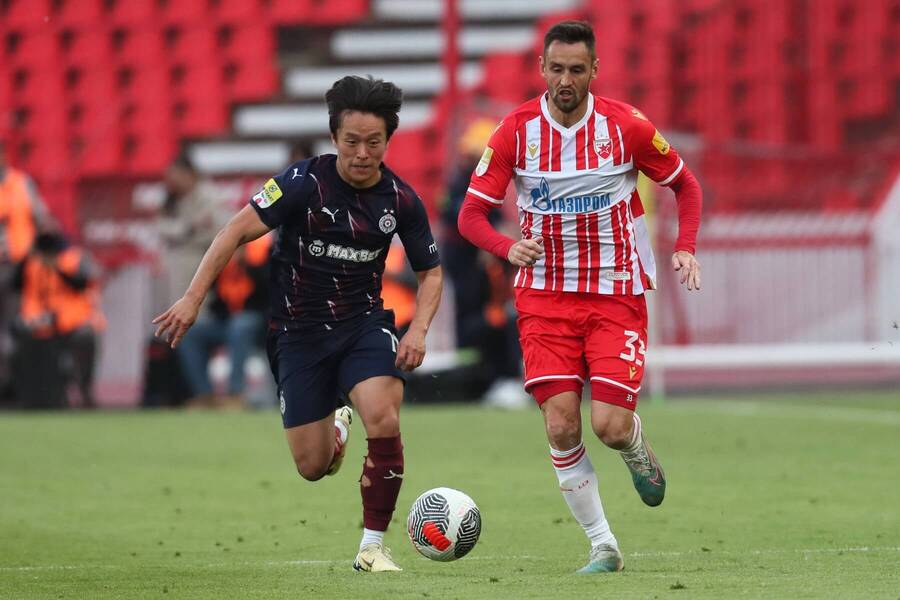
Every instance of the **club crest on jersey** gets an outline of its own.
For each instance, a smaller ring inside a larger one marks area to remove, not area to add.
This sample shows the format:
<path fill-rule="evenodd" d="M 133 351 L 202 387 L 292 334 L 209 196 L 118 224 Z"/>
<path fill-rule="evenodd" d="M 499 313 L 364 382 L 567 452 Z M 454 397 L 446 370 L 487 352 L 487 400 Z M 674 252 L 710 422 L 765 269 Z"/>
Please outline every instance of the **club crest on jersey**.
<path fill-rule="evenodd" d="M 612 152 L 612 145 L 611 140 L 607 137 L 601 137 L 598 135 L 594 140 L 594 149 L 600 158 L 604 160 L 608 159 Z"/>
<path fill-rule="evenodd" d="M 388 234 L 392 233 L 396 229 L 397 223 L 396 217 L 394 215 L 392 210 L 383 215 L 379 220 L 378 224 L 379 228 L 383 233 Z"/>
<path fill-rule="evenodd" d="M 487 170 L 491 161 L 493 153 L 493 148 L 487 147 L 484 152 L 475 170 L 476 176 L 482 176 Z"/>
<path fill-rule="evenodd" d="M 253 201 L 261 208 L 267 208 L 273 204 L 284 195 L 283 194 L 280 188 L 273 178 L 270 178 L 265 184 L 260 192 L 253 196 Z"/>

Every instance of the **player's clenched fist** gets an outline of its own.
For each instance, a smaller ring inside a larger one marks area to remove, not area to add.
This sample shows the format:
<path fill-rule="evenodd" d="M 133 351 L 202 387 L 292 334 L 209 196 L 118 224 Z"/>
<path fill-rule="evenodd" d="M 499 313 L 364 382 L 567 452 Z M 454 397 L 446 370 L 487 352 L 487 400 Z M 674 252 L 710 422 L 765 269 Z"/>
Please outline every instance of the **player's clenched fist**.
<path fill-rule="evenodd" d="M 544 255 L 543 242 L 542 238 L 534 239 L 523 239 L 516 242 L 510 249 L 508 253 L 508 261 L 515 266 L 524 267 L 528 267 L 533 266 L 538 259 Z"/>

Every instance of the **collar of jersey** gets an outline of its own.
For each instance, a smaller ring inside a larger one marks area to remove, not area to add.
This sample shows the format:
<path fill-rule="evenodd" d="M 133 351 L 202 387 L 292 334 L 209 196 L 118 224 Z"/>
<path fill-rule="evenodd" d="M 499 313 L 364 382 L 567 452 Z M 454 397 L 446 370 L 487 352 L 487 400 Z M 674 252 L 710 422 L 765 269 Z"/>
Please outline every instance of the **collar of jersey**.
<path fill-rule="evenodd" d="M 594 106 L 594 95 L 588 90 L 588 104 L 584 114 L 580 120 L 569 127 L 565 127 L 558 123 L 552 116 L 547 105 L 549 94 L 548 91 L 542 95 L 540 101 L 542 114 L 554 129 L 565 135 L 571 135 L 584 126 L 590 116 L 593 112 Z"/>

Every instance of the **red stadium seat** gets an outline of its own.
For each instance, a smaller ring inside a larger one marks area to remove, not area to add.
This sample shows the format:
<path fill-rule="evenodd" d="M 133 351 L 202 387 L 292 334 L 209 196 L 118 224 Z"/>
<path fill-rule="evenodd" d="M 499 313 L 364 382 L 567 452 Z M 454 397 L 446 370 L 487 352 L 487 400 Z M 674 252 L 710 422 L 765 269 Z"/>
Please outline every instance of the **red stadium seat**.
<path fill-rule="evenodd" d="M 163 41 L 163 35 L 161 30 L 152 27 L 145 29 L 123 29 L 114 33 L 114 59 L 121 64 L 132 65 L 140 67 L 145 66 L 158 66 L 167 61 Z"/>
<path fill-rule="evenodd" d="M 79 65 L 84 67 L 103 66 L 108 66 L 112 53 L 110 37 L 106 31 L 94 29 L 95 30 L 69 30 L 62 33 L 62 54 L 65 61 L 69 64 Z"/>
<path fill-rule="evenodd" d="M 123 168 L 125 173 L 135 176 L 149 176 L 158 177 L 168 165 L 174 156 L 177 149 L 177 144 L 169 132 L 163 131 L 154 135 L 136 136 L 126 136 L 123 140 Z"/>
<path fill-rule="evenodd" d="M 98 23 L 102 23 L 106 15 L 103 4 L 103 0 L 64 0 L 53 18 L 56 25 L 63 27 L 69 27 L 78 29 L 83 28 L 95 28 Z"/>
<path fill-rule="evenodd" d="M 202 64 L 214 62 L 218 59 L 216 35 L 212 27 L 205 24 L 201 24 L 193 26 L 170 26 L 164 32 L 165 52 L 168 61 L 188 64 Z"/>
<path fill-rule="evenodd" d="M 66 78 L 66 99 L 70 101 L 102 105 L 111 103 L 116 99 L 118 92 L 115 75 L 109 68 L 99 67 L 95 68 L 72 68 L 67 71 Z"/>
<path fill-rule="evenodd" d="M 227 26 L 221 29 L 220 36 L 222 43 L 224 59 L 237 62 L 251 62 L 274 61 L 275 49 L 275 33 L 269 24 L 253 22 L 240 27 Z"/>
<path fill-rule="evenodd" d="M 31 67 L 42 67 L 48 65 L 53 65 L 58 62 L 60 53 L 59 46 L 59 39 L 52 30 L 45 28 L 40 31 L 18 31 L 8 38 L 7 46 L 9 50 L 3 62 L 10 67 L 26 66 Z"/>
<path fill-rule="evenodd" d="M 2 22 L 5 27 L 9 29 L 23 30 L 43 28 L 49 21 L 49 17 L 52 13 L 51 8 L 51 2 L 48 0 L 10 0 L 7 8 L 2 17 Z"/>
<path fill-rule="evenodd" d="M 248 24 L 262 18 L 266 9 L 258 0 L 217 0 L 213 13 L 213 17 L 217 22 L 228 23 L 236 23 L 244 25 Z"/>
<path fill-rule="evenodd" d="M 114 26 L 125 26 L 129 27 L 138 26 L 146 26 L 154 23 L 158 16 L 157 4 L 155 0 L 115 0 L 112 7 L 109 17 L 110 24 Z"/>
<path fill-rule="evenodd" d="M 227 129 L 229 113 L 221 99 L 212 100 L 200 98 L 186 98 L 176 102 L 174 111 L 175 123 L 174 128 L 179 137 L 202 137 L 220 134 Z"/>
<path fill-rule="evenodd" d="M 311 11 L 311 0 L 270 0 L 269 7 L 264 13 L 265 16 L 280 24 L 291 24 L 304 23 L 309 19 Z"/>
<path fill-rule="evenodd" d="M 161 0 L 160 6 L 162 22 L 166 24 L 184 24 L 189 25 L 203 23 L 209 18 L 210 2 L 207 0 Z"/>
<path fill-rule="evenodd" d="M 225 84 L 230 101 L 260 101 L 270 98 L 278 91 L 280 82 L 279 78 L 280 72 L 277 68 L 274 57 L 258 62 L 231 63 L 225 67 Z"/>

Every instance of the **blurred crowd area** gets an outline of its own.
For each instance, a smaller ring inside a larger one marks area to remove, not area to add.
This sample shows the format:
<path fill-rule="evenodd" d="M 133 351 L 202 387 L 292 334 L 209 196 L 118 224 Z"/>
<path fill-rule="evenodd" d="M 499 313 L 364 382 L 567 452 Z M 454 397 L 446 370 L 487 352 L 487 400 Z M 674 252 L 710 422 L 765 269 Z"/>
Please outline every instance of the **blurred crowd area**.
<path fill-rule="evenodd" d="M 299 158 L 331 151 L 322 94 L 342 74 L 370 74 L 394 81 L 406 92 L 400 127 L 391 142 L 386 162 L 423 196 L 441 251 L 447 284 L 442 308 L 429 336 L 429 359 L 407 388 L 416 401 L 480 399 L 495 405 L 521 405 L 523 398 L 509 265 L 476 250 L 459 237 L 455 224 L 469 176 L 499 118 L 544 89 L 537 61 L 545 28 L 563 18 L 587 18 L 597 29 L 600 72 L 592 90 L 636 105 L 663 131 L 704 187 L 704 219 L 699 241 L 705 292 L 689 303 L 664 272 L 655 298 L 655 345 L 671 348 L 781 344 L 875 346 L 895 340 L 900 282 L 900 194 L 896 185 L 900 164 L 900 0 L 553 0 L 539 4 L 494 0 L 0 0 L 0 401 L 5 406 L 269 406 L 275 401 L 263 348 L 267 239 L 243 249 L 215 284 L 200 320 L 177 352 L 154 339 L 150 320 L 181 295 L 214 234 L 271 176 Z M 414 307 L 415 281 L 399 246 L 389 254 L 383 294 L 402 326 Z M 676 208 L 669 192 L 642 182 L 639 186 L 653 224 L 657 254 L 664 255 L 675 239 Z M 496 227 L 517 236 L 516 208 L 509 202 L 494 215 Z M 667 380 L 676 385 L 693 375 L 689 364 Z"/>

